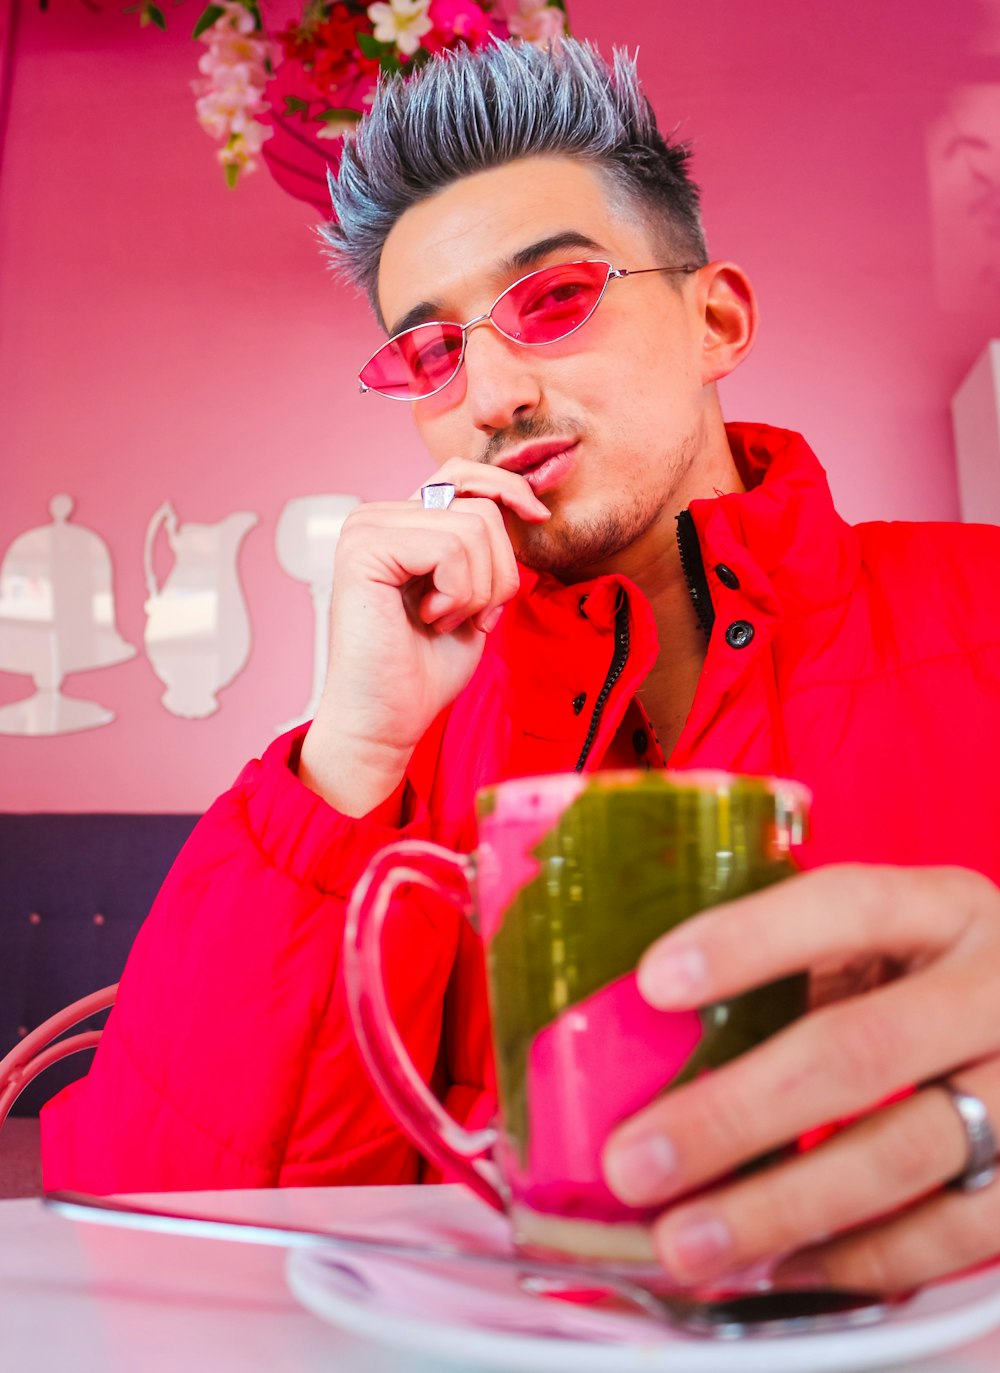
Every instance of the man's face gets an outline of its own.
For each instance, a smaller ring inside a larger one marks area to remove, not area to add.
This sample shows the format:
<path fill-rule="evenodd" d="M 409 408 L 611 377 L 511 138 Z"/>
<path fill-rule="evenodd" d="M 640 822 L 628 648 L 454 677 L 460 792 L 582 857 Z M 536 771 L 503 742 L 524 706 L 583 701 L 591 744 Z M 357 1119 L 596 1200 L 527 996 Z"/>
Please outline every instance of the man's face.
<path fill-rule="evenodd" d="M 437 464 L 455 456 L 521 470 L 553 514 L 547 524 L 532 527 L 508 516 L 511 535 L 521 561 L 568 577 L 597 572 L 610 564 L 623 571 L 674 536 L 674 515 L 704 490 L 698 460 L 718 419 L 713 386 L 704 379 L 705 318 L 696 276 L 649 275 L 612 281 L 595 313 L 576 333 L 557 343 L 527 347 L 508 340 L 486 323 L 468 334 L 464 367 L 441 392 L 412 404 L 418 430 Z M 558 263 L 600 258 L 626 270 L 671 265 L 639 219 L 588 165 L 561 156 L 518 161 L 460 180 L 405 212 L 388 236 L 380 262 L 379 303 L 391 334 L 420 307 L 424 318 L 463 322 L 488 311 L 499 293 L 530 270 Z"/>

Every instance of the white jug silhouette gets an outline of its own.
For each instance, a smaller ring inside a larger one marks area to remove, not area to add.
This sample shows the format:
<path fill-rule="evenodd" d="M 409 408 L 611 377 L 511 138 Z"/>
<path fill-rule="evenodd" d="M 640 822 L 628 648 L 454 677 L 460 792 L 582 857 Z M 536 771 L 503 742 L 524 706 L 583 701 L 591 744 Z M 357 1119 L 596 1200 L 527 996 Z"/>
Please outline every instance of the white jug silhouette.
<path fill-rule="evenodd" d="M 161 699 L 167 710 L 186 718 L 205 718 L 218 708 L 217 692 L 233 680 L 248 660 L 251 640 L 249 615 L 237 571 L 237 558 L 243 538 L 259 521 L 253 512 L 235 512 L 213 525 L 189 523 L 181 525 L 169 500 L 155 512 L 145 533 L 144 560 L 147 589 L 145 642 L 147 655 L 157 676 L 167 685 Z M 161 588 L 157 585 L 153 564 L 154 543 L 162 526 L 176 561 Z"/>

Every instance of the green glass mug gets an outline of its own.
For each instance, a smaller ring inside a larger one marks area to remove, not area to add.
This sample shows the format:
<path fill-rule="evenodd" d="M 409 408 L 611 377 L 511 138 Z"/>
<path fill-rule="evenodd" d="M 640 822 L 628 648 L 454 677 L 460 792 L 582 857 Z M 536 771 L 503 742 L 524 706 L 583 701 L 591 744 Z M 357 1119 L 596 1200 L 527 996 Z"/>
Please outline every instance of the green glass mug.
<path fill-rule="evenodd" d="M 653 1258 L 646 1226 L 653 1212 L 619 1203 L 602 1178 L 599 1155 L 611 1129 L 662 1092 L 727 1062 L 786 1025 L 806 1009 L 807 975 L 793 976 L 696 1011 L 665 1012 L 652 1009 L 638 993 L 634 971 L 642 953 L 658 937 L 701 910 L 779 881 L 795 871 L 791 849 L 803 839 L 810 794 L 799 783 L 711 772 L 670 773 L 647 771 L 557 775 L 511 780 L 483 790 L 477 797 L 478 847 L 466 857 L 423 841 L 401 841 L 376 855 L 350 901 L 344 949 L 348 999 L 359 1046 L 377 1088 L 417 1148 L 510 1215 L 517 1244 L 530 1251 L 644 1265 Z M 389 1014 L 380 964 L 381 928 L 397 888 L 416 882 L 447 896 L 477 923 L 485 949 L 499 1104 L 497 1127 L 470 1133 L 448 1116 L 411 1064 Z"/>

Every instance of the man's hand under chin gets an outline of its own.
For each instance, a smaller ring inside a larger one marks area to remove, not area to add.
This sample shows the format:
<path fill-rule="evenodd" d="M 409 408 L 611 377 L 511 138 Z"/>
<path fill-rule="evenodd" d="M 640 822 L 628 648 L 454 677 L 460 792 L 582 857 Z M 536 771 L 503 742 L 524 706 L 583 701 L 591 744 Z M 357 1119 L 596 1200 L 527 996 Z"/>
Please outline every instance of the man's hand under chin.
<path fill-rule="evenodd" d="M 298 776 L 345 815 L 363 816 L 393 793 L 402 778 L 415 746 L 441 710 L 450 704 L 469 681 L 481 657 L 486 634 L 494 628 L 504 605 L 516 594 L 520 580 L 502 509 L 529 523 L 543 523 L 550 514 L 522 476 L 492 466 L 456 459 L 442 465 L 433 480 L 453 483 L 459 494 L 447 510 L 424 510 L 418 498 L 358 506 L 345 522 L 336 553 L 331 610 L 329 663 L 321 705 L 303 743 Z"/>
<path fill-rule="evenodd" d="M 896 979 L 813 1011 L 775 1038 L 714 1073 L 662 1097 L 618 1129 L 605 1150 L 605 1172 L 613 1191 L 626 1202 L 666 1207 L 652 1233 L 665 1269 L 684 1282 L 704 1282 L 765 1257 L 786 1256 L 777 1278 L 899 1293 L 1000 1256 L 1000 1180 L 972 1193 L 948 1187 L 966 1168 L 968 1142 L 955 1104 L 935 1081 L 945 1078 L 983 1101 L 993 1121 L 1000 1120 L 1000 892 L 985 877 L 960 868 L 912 869 L 848 865 L 820 869 L 703 914 L 652 946 L 639 966 L 639 987 L 648 1001 L 664 1010 L 697 1007 L 804 968 L 829 971 L 886 956 L 900 972 Z M 847 1122 L 817 1145 L 740 1179 L 731 1180 L 736 1167 L 832 1122 Z"/>

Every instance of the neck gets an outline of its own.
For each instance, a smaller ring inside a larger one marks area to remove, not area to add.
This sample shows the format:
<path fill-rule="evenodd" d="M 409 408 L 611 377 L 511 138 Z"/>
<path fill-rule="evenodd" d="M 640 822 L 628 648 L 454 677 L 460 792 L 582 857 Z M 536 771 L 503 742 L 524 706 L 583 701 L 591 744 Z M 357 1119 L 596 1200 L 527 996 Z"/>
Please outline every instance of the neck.
<path fill-rule="evenodd" d="M 628 575 L 642 590 L 652 609 L 657 627 L 660 649 L 657 661 L 638 693 L 665 755 L 669 758 L 690 711 L 707 650 L 707 638 L 696 613 L 682 562 L 677 537 L 676 516 L 694 500 L 744 490 L 722 430 L 724 450 L 714 453 L 715 461 L 699 463 L 699 481 L 688 485 L 675 509 L 657 523 L 656 537 L 643 547 L 630 549 L 629 567 L 622 564 L 613 569 Z"/>
<path fill-rule="evenodd" d="M 639 698 L 649 718 L 665 756 L 669 757 L 675 746 L 691 708 L 707 649 L 707 638 L 697 618 L 675 540 L 669 559 L 669 574 L 637 581 L 650 603 L 657 627 L 660 654 L 639 691 Z"/>

